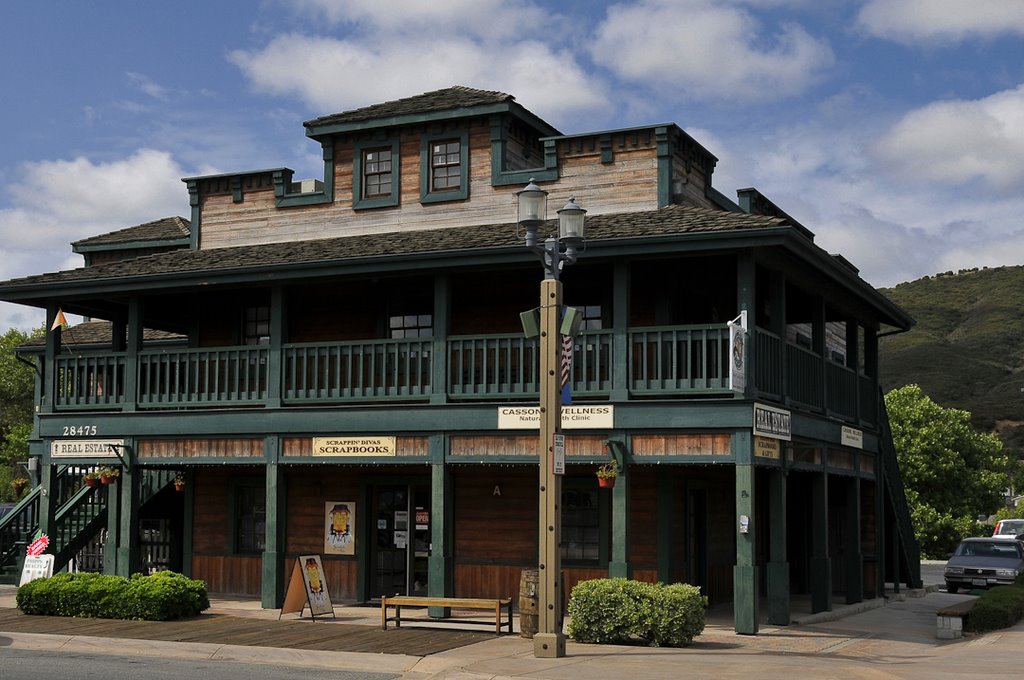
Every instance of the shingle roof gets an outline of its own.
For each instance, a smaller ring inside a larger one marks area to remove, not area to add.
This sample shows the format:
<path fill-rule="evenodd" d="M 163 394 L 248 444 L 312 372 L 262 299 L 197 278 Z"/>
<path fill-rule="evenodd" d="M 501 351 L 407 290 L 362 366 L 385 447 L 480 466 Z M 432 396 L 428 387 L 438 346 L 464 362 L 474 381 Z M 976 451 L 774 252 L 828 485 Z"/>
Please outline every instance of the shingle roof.
<path fill-rule="evenodd" d="M 333 124 L 358 122 L 378 118 L 388 118 L 398 116 L 430 113 L 514 101 L 514 96 L 501 92 L 479 90 L 463 86 L 451 87 L 397 100 L 377 104 L 349 111 L 322 116 L 304 123 L 307 128 Z"/>
<path fill-rule="evenodd" d="M 65 329 L 62 334 L 63 343 L 71 347 L 82 345 L 90 345 L 95 344 L 110 345 L 112 337 L 112 323 L 108 321 L 97 320 L 84 322 Z M 187 340 L 186 336 L 164 331 L 149 329 L 144 329 L 143 336 L 144 341 L 160 341 Z M 45 336 L 39 336 L 19 346 L 23 348 L 40 347 L 45 346 L 46 340 Z"/>
<path fill-rule="evenodd" d="M 263 267 L 339 262 L 365 257 L 396 256 L 465 251 L 484 248 L 521 247 L 514 224 L 493 224 L 396 232 L 201 250 L 178 250 L 85 268 L 31 276 L 0 283 L 0 287 L 27 285 L 100 281 L 171 274 L 212 273 Z M 675 205 L 650 211 L 599 215 L 587 219 L 587 242 L 593 246 L 601 241 L 691 233 L 749 230 L 786 226 L 787 222 L 781 218 Z"/>
<path fill-rule="evenodd" d="M 177 240 L 190 237 L 190 222 L 183 217 L 173 216 L 95 236 L 79 240 L 72 243 L 74 247 L 90 246 L 171 240 Z"/>

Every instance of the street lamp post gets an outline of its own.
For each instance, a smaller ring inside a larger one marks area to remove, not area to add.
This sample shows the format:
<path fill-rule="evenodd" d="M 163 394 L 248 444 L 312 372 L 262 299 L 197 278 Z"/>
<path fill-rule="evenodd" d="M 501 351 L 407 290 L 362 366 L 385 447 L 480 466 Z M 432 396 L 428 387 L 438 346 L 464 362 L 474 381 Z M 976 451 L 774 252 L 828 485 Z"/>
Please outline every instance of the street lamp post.
<path fill-rule="evenodd" d="M 541 283 L 539 325 L 540 379 L 539 498 L 538 630 L 534 637 L 534 655 L 538 658 L 556 658 L 565 656 L 565 637 L 563 631 L 561 557 L 560 553 L 561 525 L 560 505 L 562 484 L 561 475 L 554 472 L 554 437 L 561 432 L 560 376 L 561 346 L 559 331 L 562 309 L 562 290 L 560 275 L 562 267 L 576 261 L 578 248 L 583 241 L 585 211 L 571 199 L 559 212 L 559 234 L 538 242 L 538 229 L 546 220 L 547 192 L 539 188 L 532 178 L 528 185 L 516 194 L 518 203 L 517 224 L 525 229 L 526 246 L 540 257 L 543 263 L 545 275 Z"/>

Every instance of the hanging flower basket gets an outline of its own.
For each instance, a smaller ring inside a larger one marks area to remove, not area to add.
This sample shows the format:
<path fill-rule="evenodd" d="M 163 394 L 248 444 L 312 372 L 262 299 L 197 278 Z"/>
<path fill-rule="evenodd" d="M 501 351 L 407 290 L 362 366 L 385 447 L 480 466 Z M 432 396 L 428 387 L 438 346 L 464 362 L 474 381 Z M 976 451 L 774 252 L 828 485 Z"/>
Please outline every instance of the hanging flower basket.
<path fill-rule="evenodd" d="M 119 475 L 119 469 L 108 467 L 100 469 L 99 474 L 100 482 L 105 485 L 114 483 Z"/>
<path fill-rule="evenodd" d="M 604 488 L 613 488 L 619 472 L 619 468 L 616 462 L 613 460 L 600 466 L 597 470 L 596 474 L 598 481 L 599 487 Z"/>
<path fill-rule="evenodd" d="M 185 487 L 185 480 L 182 475 L 178 475 L 174 480 L 174 485 L 176 492 L 183 492 Z"/>
<path fill-rule="evenodd" d="M 15 495 L 19 497 L 28 485 L 28 479 L 21 477 L 12 480 L 11 485 Z"/>
<path fill-rule="evenodd" d="M 99 473 L 91 472 L 87 473 L 83 476 L 83 480 L 86 486 L 91 487 L 98 487 L 101 483 Z"/>

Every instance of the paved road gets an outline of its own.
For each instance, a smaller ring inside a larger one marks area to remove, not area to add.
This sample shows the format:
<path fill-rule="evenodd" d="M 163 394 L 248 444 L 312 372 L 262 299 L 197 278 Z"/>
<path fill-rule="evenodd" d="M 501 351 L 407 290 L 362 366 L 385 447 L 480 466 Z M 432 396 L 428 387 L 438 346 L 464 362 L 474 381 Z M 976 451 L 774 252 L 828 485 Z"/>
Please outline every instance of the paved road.
<path fill-rule="evenodd" d="M 293 680 L 298 677 L 307 680 L 327 679 L 336 680 L 397 680 L 401 674 L 289 666 L 278 663 L 273 665 L 210 660 L 125 656 L 109 652 L 101 654 L 70 653 L 57 650 L 33 650 L 0 647 L 0 676 L 5 680 L 39 680 L 43 678 L 54 680 L 137 680 L 143 677 L 147 680 L 181 680 L 185 678 L 206 678 L 212 680 Z"/>

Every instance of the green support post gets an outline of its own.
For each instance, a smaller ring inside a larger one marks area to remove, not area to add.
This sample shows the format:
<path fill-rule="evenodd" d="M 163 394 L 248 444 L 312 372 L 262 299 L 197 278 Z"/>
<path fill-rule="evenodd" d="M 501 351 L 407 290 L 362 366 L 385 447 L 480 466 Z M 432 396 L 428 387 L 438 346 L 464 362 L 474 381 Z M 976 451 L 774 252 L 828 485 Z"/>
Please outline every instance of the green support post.
<path fill-rule="evenodd" d="M 433 328 L 431 368 L 430 402 L 434 404 L 443 404 L 447 402 L 447 391 L 448 337 L 450 302 L 450 287 L 447 275 L 438 273 L 434 279 Z"/>
<path fill-rule="evenodd" d="M 452 555 L 453 521 L 453 507 L 452 478 L 444 459 L 445 439 L 440 435 L 434 435 L 430 437 L 431 457 L 431 551 L 428 560 L 428 592 L 430 596 L 445 597 L 454 595 L 454 567 Z M 442 607 L 429 607 L 428 616 L 439 618 L 450 616 L 450 609 Z"/>
<path fill-rule="evenodd" d="M 40 507 L 38 525 L 39 529 L 42 533 L 52 537 L 54 533 L 56 508 L 55 503 L 57 484 L 57 469 L 55 465 L 50 464 L 50 458 L 48 453 L 43 456 L 40 473 L 41 477 L 40 482 L 42 489 L 42 495 L 40 499 Z"/>
<path fill-rule="evenodd" d="M 628 263 L 624 258 L 617 258 L 613 266 L 612 343 L 612 357 L 628 357 L 629 347 L 628 329 L 629 321 L 630 270 Z M 613 362 L 612 369 L 612 385 L 610 395 L 610 401 L 626 401 L 629 397 L 629 387 L 628 362 L 623 360 Z"/>
<path fill-rule="evenodd" d="M 286 321 L 285 298 L 282 286 L 276 284 L 271 291 L 270 314 L 270 335 L 267 364 L 267 390 L 266 402 L 267 408 L 280 408 L 282 404 L 283 368 L 283 344 L 288 341 L 285 335 L 287 326 Z"/>
<path fill-rule="evenodd" d="M 286 482 L 277 459 L 281 440 L 276 436 L 268 436 L 265 440 L 265 453 L 267 457 L 265 491 L 266 495 L 265 536 L 265 546 L 262 556 L 261 603 L 264 608 L 278 608 L 282 605 L 284 596 L 284 526 L 286 521 L 285 492 Z"/>
<path fill-rule="evenodd" d="M 129 302 L 126 327 L 125 356 L 125 398 L 123 412 L 133 412 L 138 410 L 139 391 L 138 386 L 139 375 L 138 371 L 139 363 L 139 354 L 143 348 L 144 325 L 142 303 L 137 297 L 132 297 Z"/>
<path fill-rule="evenodd" d="M 608 568 L 609 577 L 631 578 L 631 567 L 628 560 L 630 535 L 629 529 L 630 507 L 630 485 L 629 464 L 625 450 L 624 445 L 619 442 L 610 442 L 609 447 L 612 454 L 619 465 L 620 471 L 617 482 L 612 490 L 612 536 L 611 557 Z"/>
<path fill-rule="evenodd" d="M 769 471 L 770 552 L 769 561 L 767 565 L 767 622 L 774 625 L 790 625 L 790 573 L 787 552 L 787 478 L 785 470 L 782 467 Z M 782 466 L 786 464 L 786 451 L 783 445 Z"/>
<path fill-rule="evenodd" d="M 112 521 L 116 522 L 116 558 L 115 573 L 122 576 L 128 576 L 139 571 L 140 567 L 139 533 L 138 528 L 139 522 L 140 478 L 142 471 L 135 465 L 127 465 L 122 468 L 121 478 L 116 486 L 119 493 L 113 492 L 114 485 L 106 487 L 108 498 L 107 510 L 108 514 L 108 527 Z M 110 532 L 108 528 L 108 540 Z"/>
<path fill-rule="evenodd" d="M 811 538 L 812 552 L 810 568 L 811 578 L 811 612 L 815 613 L 832 610 L 832 594 L 831 561 L 829 556 L 828 507 L 828 474 L 823 471 L 813 476 L 812 484 L 812 534 Z"/>
<path fill-rule="evenodd" d="M 735 509 L 736 563 L 734 567 L 734 625 L 736 633 L 753 635 L 758 633 L 759 619 L 759 595 L 756 547 L 756 530 L 758 519 L 755 515 L 755 480 L 756 470 L 752 462 L 752 436 L 750 430 L 734 434 L 733 448 L 736 454 L 735 477 Z"/>
<path fill-rule="evenodd" d="M 846 583 L 846 605 L 860 602 L 864 599 L 863 574 L 863 558 L 861 540 L 861 524 L 860 479 L 851 477 L 846 484 L 846 524 L 847 546 L 845 560 L 844 574 Z"/>

